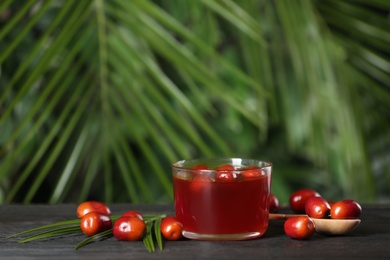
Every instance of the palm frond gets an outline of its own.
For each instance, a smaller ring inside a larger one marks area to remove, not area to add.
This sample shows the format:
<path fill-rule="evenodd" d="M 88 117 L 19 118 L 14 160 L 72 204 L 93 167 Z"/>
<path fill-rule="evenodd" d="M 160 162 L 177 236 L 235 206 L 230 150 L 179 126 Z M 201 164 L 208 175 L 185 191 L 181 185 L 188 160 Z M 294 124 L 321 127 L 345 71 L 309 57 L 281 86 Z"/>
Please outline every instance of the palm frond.
<path fill-rule="evenodd" d="M 259 0 L 177 1 L 138 0 L 130 1 L 31 1 L 1 1 L 0 6 L 0 144 L 0 189 L 5 195 L 1 202 L 21 201 L 25 202 L 42 201 L 53 203 L 65 201 L 81 201 L 93 198 L 108 202 L 123 201 L 137 203 L 166 202 L 173 199 L 170 164 L 176 160 L 197 157 L 235 156 L 260 158 L 274 163 L 273 189 L 285 203 L 291 190 L 309 185 L 333 200 L 343 197 L 352 197 L 367 202 L 389 197 L 388 183 L 377 185 L 377 178 L 390 179 L 388 151 L 379 144 L 390 144 L 388 112 L 390 101 L 389 81 L 390 75 L 388 1 L 263 1 Z"/>

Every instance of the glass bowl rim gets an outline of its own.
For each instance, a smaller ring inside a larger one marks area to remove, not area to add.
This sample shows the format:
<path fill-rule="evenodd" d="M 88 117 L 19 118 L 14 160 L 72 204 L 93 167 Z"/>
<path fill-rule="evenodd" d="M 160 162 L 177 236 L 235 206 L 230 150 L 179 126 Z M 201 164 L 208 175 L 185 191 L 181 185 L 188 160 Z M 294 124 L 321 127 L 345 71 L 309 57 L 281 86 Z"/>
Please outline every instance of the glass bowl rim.
<path fill-rule="evenodd" d="M 203 158 L 199 158 L 189 159 L 179 160 L 171 164 L 172 168 L 174 168 L 180 170 L 193 170 L 192 168 L 176 165 L 182 162 L 188 161 L 189 162 L 193 161 L 193 162 L 197 161 L 201 162 L 202 161 L 210 161 L 217 160 L 215 161 L 232 160 L 238 160 L 255 161 L 260 162 L 266 164 L 263 166 L 259 166 L 259 169 L 269 168 L 270 166 L 272 169 L 273 164 L 270 162 L 265 160 L 248 158 L 234 157 L 218 157 L 212 158 L 207 157 Z M 198 171 L 214 171 L 214 169 L 201 169 Z M 233 171 L 244 171 L 248 169 L 243 168 L 241 169 L 236 169 Z"/>

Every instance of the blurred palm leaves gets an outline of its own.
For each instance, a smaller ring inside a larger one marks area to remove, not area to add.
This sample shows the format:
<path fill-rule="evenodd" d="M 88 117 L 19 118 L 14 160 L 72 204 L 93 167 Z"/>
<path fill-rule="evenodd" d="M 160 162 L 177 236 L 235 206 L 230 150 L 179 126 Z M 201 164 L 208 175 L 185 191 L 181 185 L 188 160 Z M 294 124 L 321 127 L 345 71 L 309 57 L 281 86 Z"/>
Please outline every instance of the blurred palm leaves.
<path fill-rule="evenodd" d="M 387 1 L 310 1 L 222 0 L 182 1 L 178 0 L 86 1 L 68 0 L 32 1 L 1 1 L 0 6 L 0 132 L 0 179 L 3 203 L 42 201 L 53 203 L 65 201 L 80 201 L 91 198 L 107 201 L 123 201 L 136 203 L 171 202 L 170 162 L 193 157 L 233 156 L 254 157 L 272 161 L 274 165 L 273 190 L 284 202 L 292 190 L 301 187 L 316 188 L 329 198 L 353 197 L 367 203 L 389 195 L 390 179 L 389 158 L 390 59 L 389 54 L 390 38 L 388 14 L 390 5 Z"/>

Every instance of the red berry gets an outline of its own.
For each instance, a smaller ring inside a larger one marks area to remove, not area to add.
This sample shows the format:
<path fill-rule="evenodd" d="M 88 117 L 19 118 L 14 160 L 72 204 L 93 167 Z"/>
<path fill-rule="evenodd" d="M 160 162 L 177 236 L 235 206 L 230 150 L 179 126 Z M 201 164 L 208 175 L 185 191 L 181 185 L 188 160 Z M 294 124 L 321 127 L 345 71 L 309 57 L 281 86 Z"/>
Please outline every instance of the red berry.
<path fill-rule="evenodd" d="M 218 170 L 216 174 L 216 180 L 220 182 L 231 182 L 236 180 L 237 175 L 231 171 L 227 171 L 223 170 L 222 171 Z"/>
<path fill-rule="evenodd" d="M 135 241 L 144 238 L 146 230 L 146 223 L 142 220 L 136 217 L 132 217 L 124 216 L 126 217 L 121 217 L 115 221 L 113 229 L 113 234 L 118 240 L 131 241 Z"/>
<path fill-rule="evenodd" d="M 194 192 L 202 192 L 205 190 L 203 189 L 207 189 L 211 187 L 211 183 L 215 180 L 207 175 L 197 175 L 199 176 L 195 176 L 193 180 L 190 184 L 190 189 Z"/>
<path fill-rule="evenodd" d="M 251 168 L 253 169 L 248 169 L 242 172 L 242 175 L 245 180 L 257 179 L 260 178 L 261 174 L 262 174 L 262 170 L 259 168 Z"/>
<path fill-rule="evenodd" d="M 222 165 L 217 168 L 217 171 L 231 171 L 235 170 L 234 166 L 230 164 L 224 164 L 226 165 Z"/>
<path fill-rule="evenodd" d="M 294 239 L 300 239 L 300 240 L 309 238 L 314 232 L 315 231 L 315 227 L 314 222 L 310 217 L 306 216 L 299 216 L 291 218 L 290 218 L 285 221 L 284 226 L 284 228 L 285 234 Z"/>
<path fill-rule="evenodd" d="M 162 220 L 160 228 L 161 233 L 165 239 L 170 240 L 179 240 L 182 236 L 183 226 L 181 222 L 175 217 L 171 216 L 167 216 Z"/>
<path fill-rule="evenodd" d="M 216 178 L 216 181 L 223 182 L 230 182 L 235 181 L 238 176 L 234 171 L 235 169 L 233 165 L 229 164 L 225 164 L 218 167 L 217 170 L 215 178 Z"/>
<path fill-rule="evenodd" d="M 290 206 L 292 210 L 296 213 L 301 214 L 305 213 L 305 205 L 308 198 L 313 197 L 320 197 L 320 195 L 317 191 L 309 189 L 301 189 L 292 193 L 289 199 Z"/>
<path fill-rule="evenodd" d="M 271 193 L 269 196 L 269 212 L 272 213 L 276 213 L 278 212 L 280 208 L 280 204 L 278 199 L 275 195 Z"/>
<path fill-rule="evenodd" d="M 91 236 L 106 230 L 110 229 L 112 226 L 112 222 L 111 218 L 107 215 L 101 214 L 97 212 L 89 212 L 82 217 L 80 223 L 80 227 L 83 233 L 87 235 L 87 236 Z"/>
<path fill-rule="evenodd" d="M 109 215 L 111 214 L 111 212 L 108 206 L 105 204 L 101 202 L 95 201 L 87 201 L 80 204 L 79 205 L 77 209 L 77 217 L 80 218 L 81 218 L 86 214 L 90 212 L 98 212 L 102 214 Z"/>
<path fill-rule="evenodd" d="M 330 215 L 332 219 L 356 219 L 360 217 L 362 210 L 361 206 L 355 201 L 353 200 L 341 200 L 332 205 L 330 212 Z"/>
<path fill-rule="evenodd" d="M 202 174 L 203 169 L 204 170 L 208 170 L 208 167 L 205 165 L 195 165 L 192 169 L 192 175 L 196 177 L 198 175 Z"/>
<path fill-rule="evenodd" d="M 121 217 L 126 217 L 124 216 L 131 217 L 136 217 L 140 219 L 140 220 L 144 220 L 143 216 L 139 211 L 133 210 L 129 210 L 131 211 L 128 211 L 122 214 Z"/>
<path fill-rule="evenodd" d="M 314 218 L 325 218 L 329 216 L 330 210 L 330 206 L 329 204 L 324 198 L 320 197 L 311 197 L 309 198 L 308 198 L 305 204 L 305 211 L 308 216 Z"/>

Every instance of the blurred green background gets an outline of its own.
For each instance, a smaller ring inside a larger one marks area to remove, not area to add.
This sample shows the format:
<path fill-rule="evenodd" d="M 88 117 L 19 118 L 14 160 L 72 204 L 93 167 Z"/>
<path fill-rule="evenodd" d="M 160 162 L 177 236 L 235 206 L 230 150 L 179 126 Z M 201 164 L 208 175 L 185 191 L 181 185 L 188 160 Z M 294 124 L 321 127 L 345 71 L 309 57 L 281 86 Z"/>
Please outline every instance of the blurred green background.
<path fill-rule="evenodd" d="M 1 0 L 0 9 L 0 203 L 67 203 L 94 199 L 107 202 L 156 203 L 172 203 L 171 163 L 183 159 L 203 157 L 243 157 L 267 160 L 273 162 L 273 177 L 272 190 L 284 205 L 293 191 L 302 188 L 316 189 L 329 200 L 351 198 L 363 203 L 388 203 L 390 199 L 390 0 L 323 1 L 285 0 L 77 0 Z"/>

